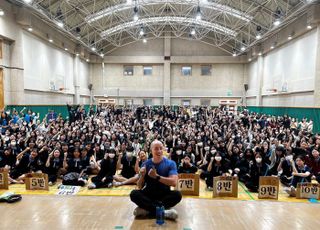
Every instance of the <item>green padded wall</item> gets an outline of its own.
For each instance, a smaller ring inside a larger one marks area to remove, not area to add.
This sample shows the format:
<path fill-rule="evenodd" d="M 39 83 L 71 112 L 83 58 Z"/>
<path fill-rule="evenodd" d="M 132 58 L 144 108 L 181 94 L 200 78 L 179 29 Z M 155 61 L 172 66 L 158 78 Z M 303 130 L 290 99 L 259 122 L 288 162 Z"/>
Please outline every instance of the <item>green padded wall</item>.
<path fill-rule="evenodd" d="M 291 117 L 297 118 L 300 120 L 303 118 L 312 119 L 314 124 L 313 125 L 313 132 L 320 132 L 320 108 L 307 108 L 287 107 L 264 107 L 252 106 L 248 106 L 247 108 L 250 112 L 254 112 L 262 114 L 280 116 L 287 115 Z"/>

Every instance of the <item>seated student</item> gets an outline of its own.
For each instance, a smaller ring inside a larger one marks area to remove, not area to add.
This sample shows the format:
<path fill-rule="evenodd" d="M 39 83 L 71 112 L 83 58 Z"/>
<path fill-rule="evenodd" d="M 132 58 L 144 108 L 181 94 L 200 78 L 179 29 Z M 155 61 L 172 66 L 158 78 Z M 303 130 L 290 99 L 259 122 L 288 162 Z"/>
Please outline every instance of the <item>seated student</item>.
<path fill-rule="evenodd" d="M 139 178 L 139 172 L 142 165 L 148 158 L 145 152 L 144 151 L 140 151 L 138 154 L 138 156 L 135 165 L 135 170 L 136 174 L 132 177 L 122 182 L 117 182 L 116 180 L 113 185 L 117 187 L 119 186 L 133 184 L 137 182 Z"/>
<path fill-rule="evenodd" d="M 258 192 L 259 184 L 259 177 L 262 176 L 268 176 L 268 165 L 264 162 L 263 161 L 262 155 L 259 153 L 257 153 L 254 158 L 255 160 L 250 162 L 249 171 L 246 178 L 245 182 L 244 182 L 249 191 L 254 192 Z"/>
<path fill-rule="evenodd" d="M 64 158 L 63 165 L 67 172 L 64 176 L 63 179 L 62 184 L 67 185 L 80 186 L 84 186 L 87 182 L 86 178 L 87 179 L 84 175 L 84 171 L 87 169 L 83 167 L 81 160 L 80 151 L 78 148 L 75 148 L 73 152 L 73 157 L 68 159 L 67 158 L 67 153 L 65 153 Z"/>
<path fill-rule="evenodd" d="M 130 178 L 134 177 L 136 173 L 135 171 L 135 167 L 136 161 L 137 160 L 135 156 L 133 156 L 133 147 L 129 146 L 126 150 L 125 154 L 123 157 L 120 153 L 117 164 L 117 170 L 121 169 L 121 174 L 119 175 L 115 175 L 114 179 L 119 182 L 123 182 Z"/>
<path fill-rule="evenodd" d="M 27 173 L 31 173 L 35 172 L 39 173 L 43 172 L 40 169 L 40 165 L 38 165 L 38 150 L 35 148 L 33 148 L 30 154 L 26 153 L 29 151 L 29 147 L 28 147 L 18 155 L 16 159 L 17 159 L 16 166 L 10 173 L 10 178 L 12 178 L 11 182 L 16 183 L 24 183 L 25 175 Z"/>
<path fill-rule="evenodd" d="M 230 170 L 228 162 L 223 158 L 220 152 L 216 152 L 213 158 L 212 156 L 207 170 L 208 172 L 206 179 L 205 178 L 207 187 L 210 190 L 212 190 L 213 186 L 213 178 L 219 176 L 224 176 L 230 174 L 231 174 L 231 170 Z"/>
<path fill-rule="evenodd" d="M 98 175 L 92 178 L 91 180 L 92 184 L 89 184 L 88 189 L 103 188 L 109 187 L 108 188 L 112 187 L 112 184 L 115 173 L 116 173 L 117 161 L 116 151 L 113 149 L 108 149 L 104 157 L 101 161 L 99 165 L 99 170 Z"/>
<path fill-rule="evenodd" d="M 311 169 L 312 178 L 313 180 L 317 180 L 318 183 L 320 183 L 320 160 L 319 151 L 317 149 L 313 149 L 312 154 L 311 156 L 307 156 L 306 162 L 307 164 Z"/>
<path fill-rule="evenodd" d="M 306 165 L 305 164 L 305 160 L 303 156 L 299 155 L 296 159 L 296 163 L 295 165 L 293 160 L 291 160 L 291 163 L 293 167 L 293 172 L 292 174 L 293 178 L 289 188 L 285 188 L 284 190 L 291 196 L 295 196 L 296 194 L 296 188 L 298 183 L 306 182 L 310 182 L 311 181 L 311 177 L 310 168 Z"/>
<path fill-rule="evenodd" d="M 12 150 L 11 147 L 7 147 L 2 151 L 0 151 L 0 168 L 4 168 L 9 170 L 14 168 L 15 166 L 16 160 L 16 156 L 14 155 Z"/>
<path fill-rule="evenodd" d="M 291 152 L 287 152 L 286 155 L 286 157 L 281 159 L 281 160 L 278 167 L 278 176 L 280 176 L 280 182 L 286 186 L 290 186 L 290 184 L 292 180 L 293 176 L 292 177 L 293 167 L 291 161 L 292 163 L 293 156 Z"/>
<path fill-rule="evenodd" d="M 183 158 L 183 152 L 181 148 L 179 147 L 175 147 L 177 148 L 174 148 L 172 153 L 170 155 L 170 159 L 174 161 L 175 162 L 177 167 L 180 165 L 181 161 Z"/>
<path fill-rule="evenodd" d="M 49 186 L 53 185 L 57 180 L 59 170 L 61 170 L 63 166 L 63 159 L 59 150 L 55 149 L 52 153 L 50 153 L 45 166 L 46 166 L 45 173 L 49 174 L 48 175 L 48 181 Z"/>
<path fill-rule="evenodd" d="M 272 151 L 271 155 L 269 159 L 270 159 L 269 171 L 269 175 L 273 175 L 274 176 L 278 175 L 278 167 L 281 161 L 282 158 L 283 160 L 286 152 L 286 150 L 283 146 L 279 146 L 273 151 Z"/>
<path fill-rule="evenodd" d="M 243 182 L 245 182 L 247 177 L 249 173 L 250 166 L 250 162 L 251 162 L 254 160 L 253 151 L 252 149 L 246 149 L 243 156 L 242 156 L 240 160 L 236 166 L 236 169 L 235 167 L 234 171 L 237 175 L 238 176 L 240 181 Z"/>
<path fill-rule="evenodd" d="M 191 155 L 187 154 L 185 154 L 178 169 L 178 171 L 179 175 L 181 173 L 196 173 L 198 169 L 197 168 L 196 166 L 191 163 Z"/>

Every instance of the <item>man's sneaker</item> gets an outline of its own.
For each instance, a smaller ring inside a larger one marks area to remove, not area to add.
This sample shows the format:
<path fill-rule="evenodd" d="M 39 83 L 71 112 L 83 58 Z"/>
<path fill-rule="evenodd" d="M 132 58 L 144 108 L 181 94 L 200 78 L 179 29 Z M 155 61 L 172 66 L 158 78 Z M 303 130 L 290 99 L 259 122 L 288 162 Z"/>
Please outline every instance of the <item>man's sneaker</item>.
<path fill-rule="evenodd" d="M 165 211 L 164 215 L 166 219 L 176 220 L 178 218 L 178 214 L 176 210 L 174 209 L 168 209 L 170 210 L 165 210 Z"/>
<path fill-rule="evenodd" d="M 88 189 L 95 189 L 96 187 L 97 186 L 93 183 L 92 183 L 88 185 Z"/>
<path fill-rule="evenodd" d="M 149 213 L 148 211 L 139 207 L 135 208 L 135 209 L 133 213 L 135 217 L 146 217 Z"/>
<path fill-rule="evenodd" d="M 49 186 L 52 186 L 53 184 L 50 180 L 48 183 Z"/>

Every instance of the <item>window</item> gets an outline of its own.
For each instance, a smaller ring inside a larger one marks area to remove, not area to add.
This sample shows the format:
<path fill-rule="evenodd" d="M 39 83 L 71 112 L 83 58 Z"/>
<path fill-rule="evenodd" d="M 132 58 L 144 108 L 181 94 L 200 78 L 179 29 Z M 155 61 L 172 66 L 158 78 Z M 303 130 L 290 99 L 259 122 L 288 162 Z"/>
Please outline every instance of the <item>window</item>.
<path fill-rule="evenodd" d="M 190 100 L 182 100 L 182 106 L 190 106 L 191 102 Z"/>
<path fill-rule="evenodd" d="M 206 99 L 204 99 L 200 101 L 202 107 L 203 106 L 210 106 L 210 100 Z"/>
<path fill-rule="evenodd" d="M 152 75 L 152 66 L 144 66 L 143 69 L 144 76 L 147 76 Z"/>
<path fill-rule="evenodd" d="M 192 67 L 190 66 L 182 66 L 181 71 L 182 75 L 185 76 L 191 76 L 192 74 Z"/>
<path fill-rule="evenodd" d="M 211 67 L 212 69 L 211 65 L 202 65 L 201 68 L 201 76 L 211 76 Z"/>
<path fill-rule="evenodd" d="M 152 106 L 153 105 L 152 100 L 153 99 L 143 99 L 143 102 L 144 106 Z"/>
<path fill-rule="evenodd" d="M 124 75 L 127 76 L 131 76 L 135 73 L 134 72 L 133 66 L 124 66 Z"/>

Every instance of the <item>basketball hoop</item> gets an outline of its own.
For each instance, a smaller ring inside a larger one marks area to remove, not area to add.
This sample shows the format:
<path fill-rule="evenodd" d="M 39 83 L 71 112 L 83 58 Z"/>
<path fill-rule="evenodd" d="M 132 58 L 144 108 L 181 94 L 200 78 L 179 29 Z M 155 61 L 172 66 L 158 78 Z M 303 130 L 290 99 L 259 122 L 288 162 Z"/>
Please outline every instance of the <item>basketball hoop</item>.
<path fill-rule="evenodd" d="M 266 91 L 272 93 L 276 93 L 277 91 L 278 90 L 274 88 L 272 89 L 266 89 Z"/>

